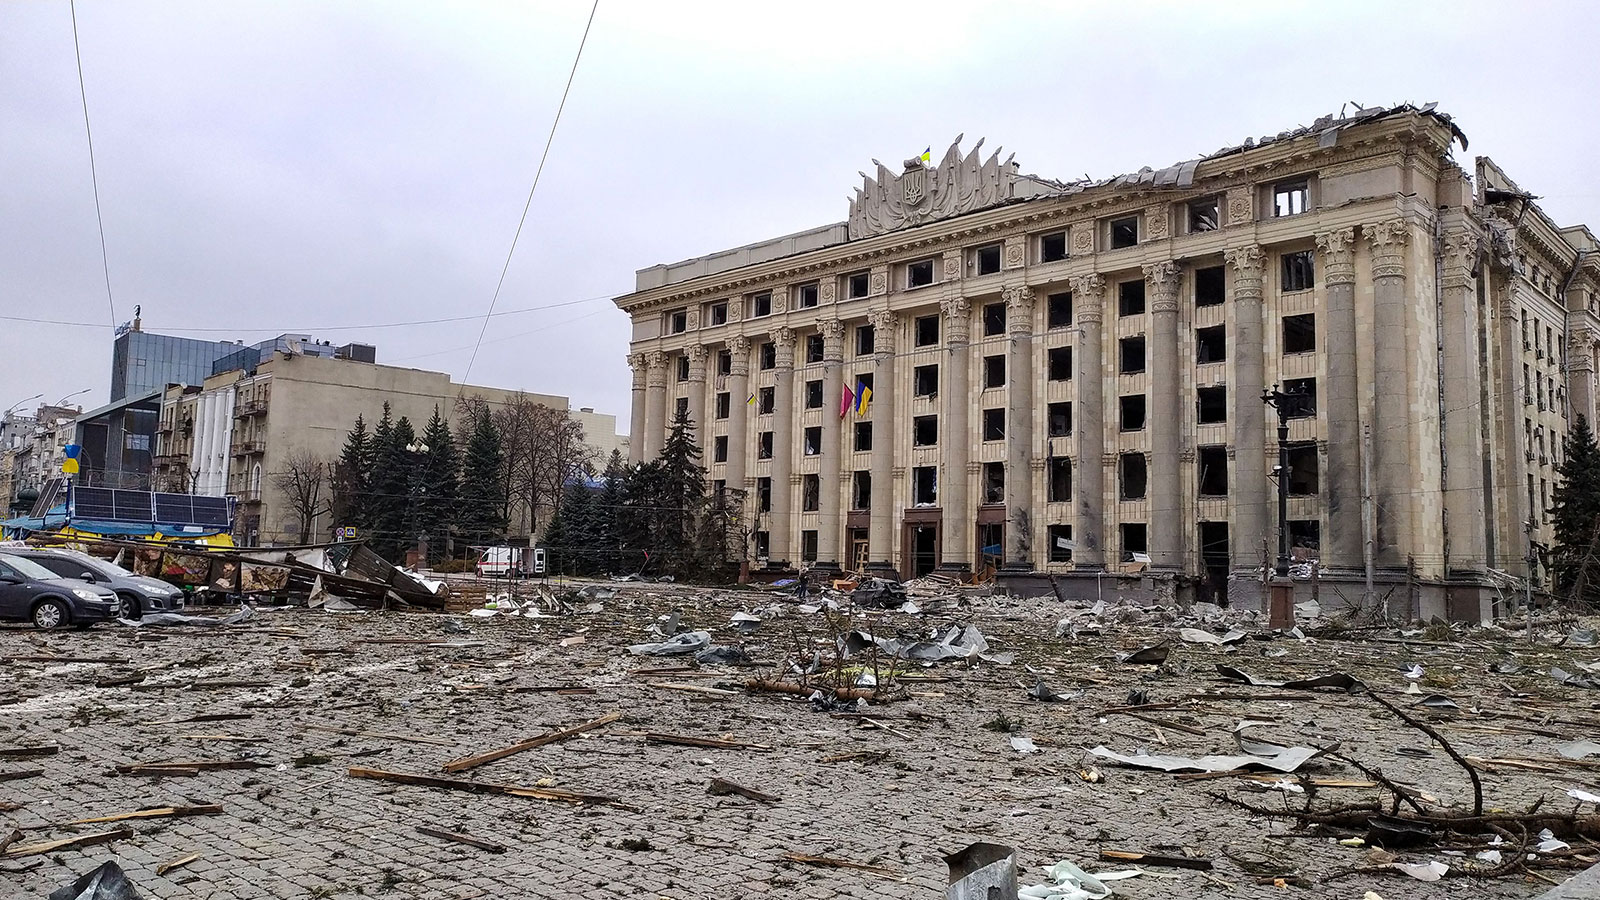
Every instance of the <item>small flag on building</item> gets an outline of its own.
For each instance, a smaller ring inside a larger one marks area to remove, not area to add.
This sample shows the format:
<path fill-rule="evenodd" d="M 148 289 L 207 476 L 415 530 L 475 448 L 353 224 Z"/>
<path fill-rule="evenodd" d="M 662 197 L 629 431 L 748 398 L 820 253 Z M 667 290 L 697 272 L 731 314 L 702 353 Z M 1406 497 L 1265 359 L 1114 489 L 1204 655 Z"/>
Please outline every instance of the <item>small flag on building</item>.
<path fill-rule="evenodd" d="M 931 164 L 931 145 L 929 145 L 920 157 L 921 161 L 925 164 Z"/>
<path fill-rule="evenodd" d="M 752 392 L 747 400 L 747 405 L 751 405 L 755 404 L 756 400 L 756 393 Z"/>
<path fill-rule="evenodd" d="M 842 386 L 842 390 L 840 402 L 839 417 L 844 418 L 854 406 L 855 397 L 848 386 Z"/>
<path fill-rule="evenodd" d="M 863 382 L 858 381 L 856 399 L 856 407 L 857 415 L 861 416 L 866 414 L 869 408 L 870 400 L 873 392 L 872 388 Z"/>

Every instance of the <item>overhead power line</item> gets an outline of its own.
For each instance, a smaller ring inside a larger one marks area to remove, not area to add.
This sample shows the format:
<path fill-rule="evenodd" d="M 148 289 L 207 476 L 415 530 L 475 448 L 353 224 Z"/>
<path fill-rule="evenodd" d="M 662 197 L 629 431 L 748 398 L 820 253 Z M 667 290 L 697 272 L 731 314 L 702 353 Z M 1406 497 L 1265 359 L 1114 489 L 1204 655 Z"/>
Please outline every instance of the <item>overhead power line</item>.
<path fill-rule="evenodd" d="M 91 170 L 91 177 L 102 259 L 102 265 L 111 323 L 112 327 L 116 327 L 117 322 L 110 278 L 104 226 L 98 189 L 97 174 L 83 72 L 75 10 L 75 0 L 71 0 L 69 4 L 74 42 L 75 55 Z"/>
<path fill-rule="evenodd" d="M 536 190 L 548 157 L 559 122 L 570 92 L 597 9 L 599 0 L 594 0 L 565 86 L 556 112 L 531 186 L 493 296 L 467 367 L 461 379 L 464 384 L 471 372 L 505 281 L 511 261 L 525 223 Z"/>

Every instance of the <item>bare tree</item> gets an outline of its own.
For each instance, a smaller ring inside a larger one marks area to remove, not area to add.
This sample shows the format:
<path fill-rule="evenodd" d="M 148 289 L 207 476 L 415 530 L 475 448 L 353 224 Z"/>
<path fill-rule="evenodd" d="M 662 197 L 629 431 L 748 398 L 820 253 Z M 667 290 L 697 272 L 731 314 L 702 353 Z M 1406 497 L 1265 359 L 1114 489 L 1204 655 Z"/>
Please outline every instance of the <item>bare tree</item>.
<path fill-rule="evenodd" d="M 331 500 L 323 498 L 324 489 L 329 483 L 330 465 L 305 449 L 299 449 L 288 453 L 281 470 L 273 475 L 273 484 L 282 493 L 289 508 L 297 516 L 299 523 L 299 544 L 310 543 L 313 525 L 319 515 L 331 509 Z"/>
<path fill-rule="evenodd" d="M 553 409 L 535 402 L 526 395 L 518 394 L 505 404 L 493 410 L 491 414 L 502 439 L 508 507 L 513 528 L 534 535 L 550 522 L 560 501 L 567 481 L 576 471 L 594 472 L 594 453 L 585 442 L 582 427 L 566 410 Z"/>

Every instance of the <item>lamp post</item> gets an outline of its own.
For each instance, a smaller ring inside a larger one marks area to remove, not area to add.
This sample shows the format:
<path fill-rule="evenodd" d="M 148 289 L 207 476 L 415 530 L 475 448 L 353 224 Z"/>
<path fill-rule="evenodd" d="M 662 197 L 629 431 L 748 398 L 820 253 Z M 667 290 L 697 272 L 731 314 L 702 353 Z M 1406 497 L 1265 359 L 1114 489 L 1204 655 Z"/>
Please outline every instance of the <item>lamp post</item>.
<path fill-rule="evenodd" d="M 61 406 L 69 399 L 89 392 L 92 389 L 83 389 L 69 394 L 63 397 L 54 404 L 54 406 Z"/>
<path fill-rule="evenodd" d="M 1263 389 L 1262 401 L 1275 409 L 1277 414 L 1278 462 L 1274 470 L 1277 482 L 1278 520 L 1278 555 L 1270 588 L 1269 609 L 1269 628 L 1288 628 L 1293 626 L 1293 583 L 1289 576 L 1288 491 L 1289 464 L 1288 459 L 1288 421 L 1297 395 L 1279 391 L 1275 382 L 1270 390 Z"/>
<path fill-rule="evenodd" d="M 3 412 L 0 417 L 9 416 L 11 412 L 32 401 L 42 398 L 43 394 L 41 393 L 17 402 Z"/>

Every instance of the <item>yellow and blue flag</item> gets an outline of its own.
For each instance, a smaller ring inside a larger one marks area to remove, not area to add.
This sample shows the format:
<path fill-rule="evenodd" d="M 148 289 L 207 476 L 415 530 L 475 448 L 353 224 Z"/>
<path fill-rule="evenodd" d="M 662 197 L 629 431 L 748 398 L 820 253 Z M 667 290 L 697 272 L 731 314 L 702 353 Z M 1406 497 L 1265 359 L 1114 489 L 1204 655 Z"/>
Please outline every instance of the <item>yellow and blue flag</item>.
<path fill-rule="evenodd" d="M 931 145 L 928 146 L 920 157 L 921 161 L 925 164 L 931 164 Z"/>
<path fill-rule="evenodd" d="M 858 380 L 856 392 L 856 411 L 858 416 L 865 415 L 869 408 L 870 401 L 872 394 L 872 388 L 863 382 Z"/>

